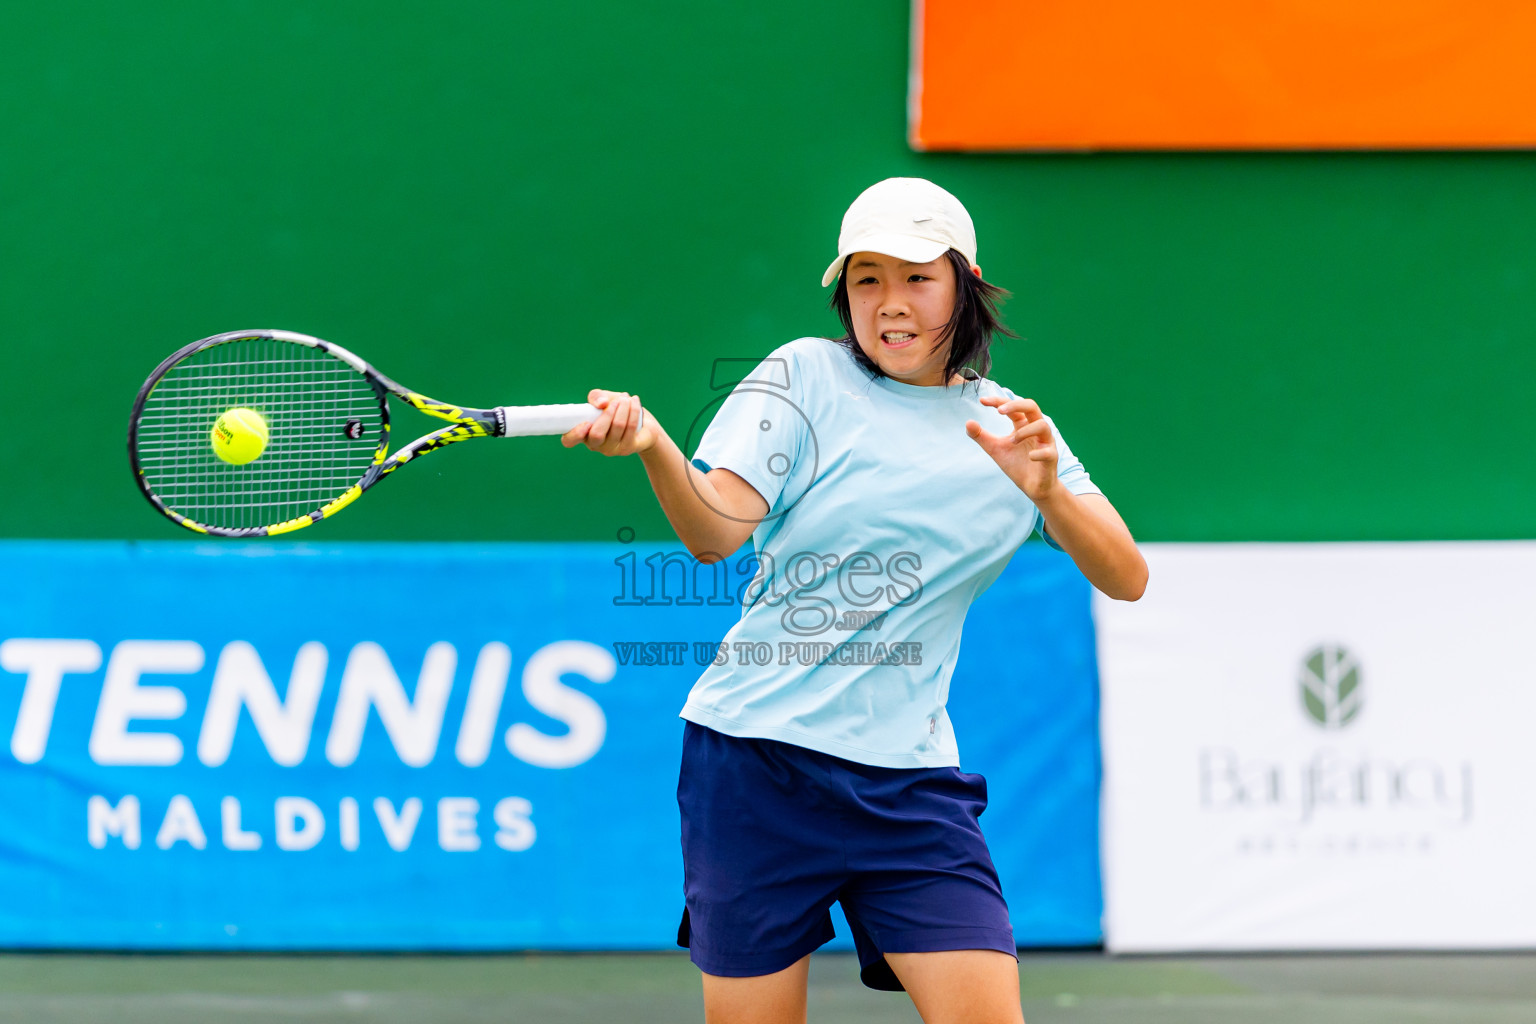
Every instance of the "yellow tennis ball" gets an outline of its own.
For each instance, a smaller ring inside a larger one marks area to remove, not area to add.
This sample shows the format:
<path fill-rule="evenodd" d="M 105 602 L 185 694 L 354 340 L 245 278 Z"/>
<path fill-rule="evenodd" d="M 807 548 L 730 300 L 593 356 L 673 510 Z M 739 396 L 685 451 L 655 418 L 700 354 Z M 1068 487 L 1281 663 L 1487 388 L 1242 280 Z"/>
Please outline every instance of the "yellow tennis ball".
<path fill-rule="evenodd" d="M 227 463 L 243 465 L 253 461 L 261 456 L 269 440 L 269 432 L 267 424 L 263 417 L 253 409 L 238 407 L 226 411 L 215 420 L 210 436 L 211 446 L 216 456 Z"/>

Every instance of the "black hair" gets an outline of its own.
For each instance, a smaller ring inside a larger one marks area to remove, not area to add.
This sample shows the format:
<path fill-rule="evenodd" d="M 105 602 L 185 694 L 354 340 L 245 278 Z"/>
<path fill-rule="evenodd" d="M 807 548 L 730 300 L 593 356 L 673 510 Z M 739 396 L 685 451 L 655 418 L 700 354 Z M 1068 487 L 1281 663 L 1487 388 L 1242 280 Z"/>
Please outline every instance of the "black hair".
<path fill-rule="evenodd" d="M 945 254 L 955 273 L 956 294 L 953 312 L 938 337 L 937 344 L 952 342 L 944 370 L 945 385 L 964 367 L 973 367 L 980 376 L 986 376 L 991 366 L 990 346 L 995 335 L 1018 338 L 1003 322 L 996 307 L 1010 295 L 1007 291 L 989 283 L 973 272 L 966 257 L 951 247 Z M 846 279 L 850 257 L 846 257 L 829 305 L 837 313 L 845 332 L 844 336 L 833 340 L 847 349 L 858 364 L 876 378 L 886 375 L 861 349 L 855 337 Z"/>

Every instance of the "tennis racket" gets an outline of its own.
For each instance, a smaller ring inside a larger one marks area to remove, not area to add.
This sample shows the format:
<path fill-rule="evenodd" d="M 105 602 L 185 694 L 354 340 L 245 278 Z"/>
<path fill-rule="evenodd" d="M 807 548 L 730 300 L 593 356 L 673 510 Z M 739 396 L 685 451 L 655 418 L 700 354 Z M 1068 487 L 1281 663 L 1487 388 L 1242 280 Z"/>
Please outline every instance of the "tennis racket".
<path fill-rule="evenodd" d="M 132 409 L 127 447 L 135 479 L 149 502 L 174 522 L 198 533 L 227 537 L 273 536 L 297 530 L 334 515 L 387 475 L 427 453 L 472 438 L 562 434 L 600 414 L 591 404 L 464 408 L 437 401 L 402 387 L 341 346 L 310 336 L 280 330 L 248 330 L 218 334 L 187 345 L 163 361 L 140 388 Z M 391 396 L 449 424 L 389 453 Z M 217 435 L 233 410 L 252 427 L 243 439 L 257 456 L 236 465 L 215 453 Z"/>

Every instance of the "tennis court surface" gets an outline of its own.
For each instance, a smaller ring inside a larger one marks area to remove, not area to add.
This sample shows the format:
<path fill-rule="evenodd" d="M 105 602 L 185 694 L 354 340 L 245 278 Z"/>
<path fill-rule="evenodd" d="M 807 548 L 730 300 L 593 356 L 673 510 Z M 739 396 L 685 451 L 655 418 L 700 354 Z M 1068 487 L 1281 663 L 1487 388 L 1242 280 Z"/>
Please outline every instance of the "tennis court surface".
<path fill-rule="evenodd" d="M 192 1021 L 367 1022 L 586 1024 L 591 1021 L 636 1024 L 703 1019 L 697 971 L 682 954 L 511 955 L 507 956 L 243 956 L 0 954 L 0 1024 L 113 1021 L 123 1024 L 179 1024 Z M 1026 954 L 1020 969 L 1025 1017 L 1029 1024 L 1071 1023 L 1212 1024 L 1216 1022 L 1339 1024 L 1454 1022 L 1458 1024 L 1528 1024 L 1536 1019 L 1536 954 L 1269 956 L 1114 959 L 1095 953 Z M 825 954 L 813 958 L 809 1015 L 812 1024 L 919 1021 L 906 997 L 862 989 L 851 954 Z"/>

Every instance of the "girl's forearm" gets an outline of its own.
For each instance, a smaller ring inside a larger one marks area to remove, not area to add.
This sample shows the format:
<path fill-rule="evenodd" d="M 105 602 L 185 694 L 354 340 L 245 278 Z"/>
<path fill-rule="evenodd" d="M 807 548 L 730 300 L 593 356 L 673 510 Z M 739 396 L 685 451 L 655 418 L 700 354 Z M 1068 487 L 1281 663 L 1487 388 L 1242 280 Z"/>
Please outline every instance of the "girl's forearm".
<path fill-rule="evenodd" d="M 1069 555 L 1092 584 L 1110 598 L 1133 601 L 1143 596 L 1148 580 L 1148 567 L 1124 522 L 1107 498 L 1097 494 L 1077 495 L 1058 485 L 1049 496 L 1036 502 L 1052 539 Z"/>

